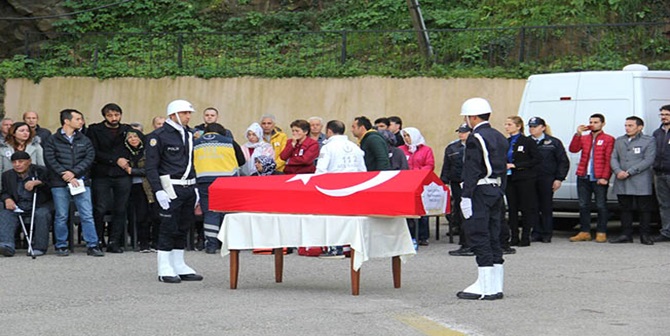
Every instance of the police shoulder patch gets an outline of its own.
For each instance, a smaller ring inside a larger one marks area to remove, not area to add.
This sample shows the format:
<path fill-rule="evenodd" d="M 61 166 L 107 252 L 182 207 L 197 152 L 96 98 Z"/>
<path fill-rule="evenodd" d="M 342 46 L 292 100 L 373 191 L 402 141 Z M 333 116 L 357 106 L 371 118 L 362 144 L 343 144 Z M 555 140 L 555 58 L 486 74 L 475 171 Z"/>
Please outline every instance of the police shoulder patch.
<path fill-rule="evenodd" d="M 153 147 L 156 146 L 157 142 L 157 139 L 153 138 L 151 140 L 150 138 L 149 145 Z"/>

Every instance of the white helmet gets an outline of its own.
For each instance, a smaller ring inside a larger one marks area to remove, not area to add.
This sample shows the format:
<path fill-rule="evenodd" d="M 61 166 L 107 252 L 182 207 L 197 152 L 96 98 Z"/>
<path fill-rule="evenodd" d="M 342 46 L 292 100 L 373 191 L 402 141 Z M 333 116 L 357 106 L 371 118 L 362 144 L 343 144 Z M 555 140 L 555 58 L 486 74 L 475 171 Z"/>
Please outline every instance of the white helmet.
<path fill-rule="evenodd" d="M 167 107 L 167 116 L 180 112 L 195 112 L 195 111 L 191 103 L 185 100 L 175 100 L 171 102 L 170 102 Z"/>
<path fill-rule="evenodd" d="M 492 113 L 491 107 L 488 101 L 484 98 L 474 97 L 476 98 L 471 98 L 465 101 L 462 105 L 460 116 L 473 116 L 485 114 Z"/>

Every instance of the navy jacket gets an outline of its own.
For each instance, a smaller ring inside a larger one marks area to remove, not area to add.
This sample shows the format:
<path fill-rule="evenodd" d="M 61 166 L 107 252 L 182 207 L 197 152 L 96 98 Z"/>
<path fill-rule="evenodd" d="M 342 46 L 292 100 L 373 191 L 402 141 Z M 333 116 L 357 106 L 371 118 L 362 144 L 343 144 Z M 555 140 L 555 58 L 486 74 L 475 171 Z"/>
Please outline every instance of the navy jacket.
<path fill-rule="evenodd" d="M 95 156 L 95 151 L 89 138 L 78 131 L 73 132 L 73 140 L 71 144 L 61 132 L 62 128 L 58 128 L 48 139 L 44 146 L 44 157 L 50 176 L 49 183 L 51 187 L 66 187 L 67 183 L 60 176 L 66 171 L 70 171 L 75 174 L 75 178 L 84 178 L 85 185 L 90 185 L 90 180 L 89 175 Z"/>
<path fill-rule="evenodd" d="M 152 190 L 155 192 L 163 189 L 159 177 L 163 175 L 170 175 L 172 179 L 181 179 L 185 172 L 187 167 L 190 166 L 186 179 L 193 179 L 196 177 L 193 165 L 192 147 L 189 148 L 188 142 L 185 143 L 179 131 L 173 127 L 169 123 L 165 123 L 162 127 L 150 133 L 147 137 L 147 144 L 145 148 L 146 159 L 145 164 L 145 171 Z M 185 128 L 187 137 L 192 139 L 192 134 L 188 128 Z M 191 162 L 188 161 L 191 157 Z"/>
<path fill-rule="evenodd" d="M 560 181 L 564 181 L 569 170 L 569 160 L 563 144 L 560 140 L 552 136 L 545 134 L 545 138 L 541 140 L 537 146 L 538 151 L 542 159 L 541 164 L 537 166 L 538 178 L 549 178 Z M 534 142 L 536 140 L 531 138 Z"/>
<path fill-rule="evenodd" d="M 670 174 L 670 132 L 666 132 L 661 126 L 653 132 L 653 136 L 655 140 L 656 144 L 656 155 L 654 163 L 653 168 L 656 173 Z"/>
<path fill-rule="evenodd" d="M 507 152 L 509 145 L 507 139 L 498 131 L 492 128 L 488 122 L 478 125 L 467 138 L 466 143 L 465 155 L 462 178 L 463 182 L 463 198 L 472 198 L 475 189 L 479 180 L 483 178 L 501 178 L 502 182 L 501 188 L 504 190 L 507 159 Z"/>
<path fill-rule="evenodd" d="M 443 164 L 440 177 L 442 181 L 446 184 L 453 182 L 460 183 L 462 179 L 463 161 L 465 145 L 458 139 L 449 144 L 445 149 Z"/>

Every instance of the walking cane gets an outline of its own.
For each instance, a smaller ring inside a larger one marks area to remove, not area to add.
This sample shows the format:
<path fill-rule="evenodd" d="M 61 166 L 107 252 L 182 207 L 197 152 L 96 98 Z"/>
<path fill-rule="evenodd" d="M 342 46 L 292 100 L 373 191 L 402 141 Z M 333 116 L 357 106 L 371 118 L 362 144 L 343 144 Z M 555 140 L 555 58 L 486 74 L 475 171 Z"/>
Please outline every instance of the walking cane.
<path fill-rule="evenodd" d="M 32 241 L 34 225 L 34 221 L 36 201 L 36 190 L 33 189 L 33 199 L 31 216 L 30 231 L 27 231 L 25 225 L 22 215 L 24 212 L 23 210 L 17 207 L 14 211 L 18 216 L 22 229 L 23 233 L 26 238 L 28 245 L 28 252 L 32 259 L 36 259 L 32 246 Z M 34 180 L 34 177 L 31 179 Z"/>
<path fill-rule="evenodd" d="M 30 241 L 29 246 L 32 258 L 33 259 L 35 259 L 34 251 L 32 249 L 32 241 L 34 225 L 34 221 L 36 208 L 36 203 L 37 191 L 35 186 L 33 186 L 33 198 L 31 215 L 30 232 Z M 35 179 L 33 176 L 32 180 L 34 181 Z"/>

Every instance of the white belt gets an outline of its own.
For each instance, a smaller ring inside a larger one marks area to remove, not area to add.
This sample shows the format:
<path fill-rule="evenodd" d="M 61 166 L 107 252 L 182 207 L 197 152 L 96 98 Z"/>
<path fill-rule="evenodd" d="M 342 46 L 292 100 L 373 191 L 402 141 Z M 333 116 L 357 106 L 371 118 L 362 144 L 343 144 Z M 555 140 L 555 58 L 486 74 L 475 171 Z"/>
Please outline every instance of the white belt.
<path fill-rule="evenodd" d="M 485 185 L 490 184 L 500 186 L 501 184 L 501 178 L 483 178 L 479 180 L 478 179 L 477 185 Z"/>
<path fill-rule="evenodd" d="M 184 179 L 172 179 L 170 180 L 172 185 L 189 186 L 197 184 L 195 179 L 182 180 Z"/>

